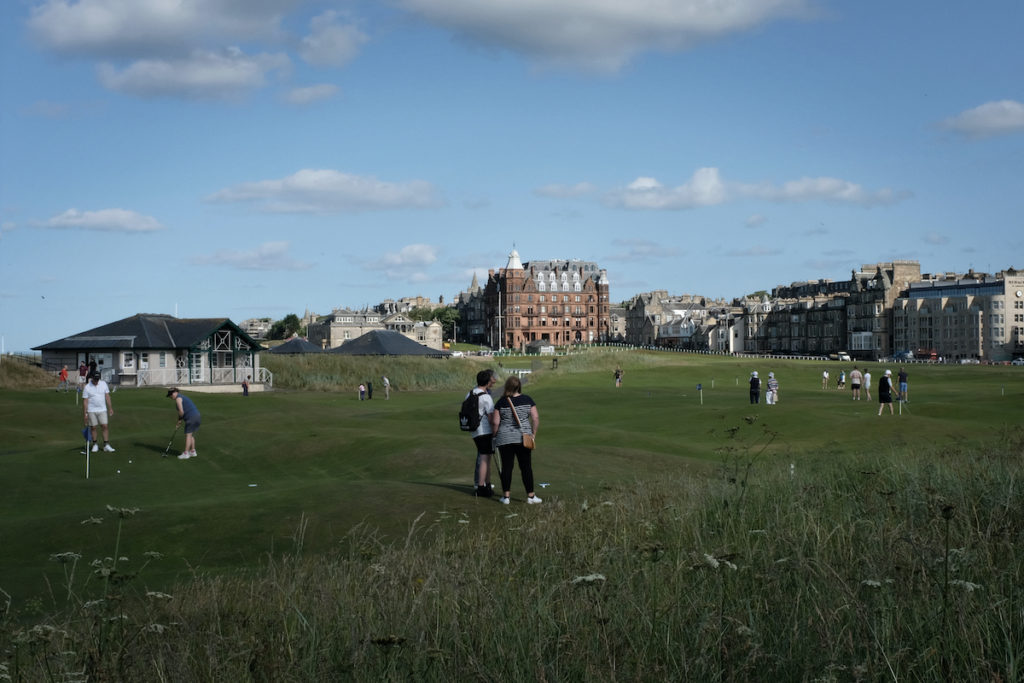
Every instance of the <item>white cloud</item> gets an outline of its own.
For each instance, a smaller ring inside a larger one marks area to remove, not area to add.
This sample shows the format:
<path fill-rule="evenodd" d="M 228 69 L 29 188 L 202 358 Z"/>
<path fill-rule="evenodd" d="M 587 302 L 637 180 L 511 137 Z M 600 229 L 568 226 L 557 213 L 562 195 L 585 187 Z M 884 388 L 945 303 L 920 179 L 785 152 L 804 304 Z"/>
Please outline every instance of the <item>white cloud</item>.
<path fill-rule="evenodd" d="M 640 239 L 618 239 L 611 242 L 617 249 L 612 255 L 606 257 L 606 260 L 614 262 L 647 262 L 658 259 L 679 257 L 680 253 L 676 247 L 669 247 L 652 241 Z"/>
<path fill-rule="evenodd" d="M 928 233 L 924 237 L 924 242 L 929 245 L 938 246 L 944 245 L 949 243 L 949 238 L 946 236 L 933 231 Z"/>
<path fill-rule="evenodd" d="M 736 189 L 739 195 L 769 200 L 775 202 L 790 202 L 821 201 L 869 206 L 886 205 L 894 204 L 910 196 L 909 192 L 899 192 L 886 188 L 872 192 L 853 182 L 829 177 L 804 178 L 786 182 L 781 185 L 766 183 L 751 185 L 738 185 Z"/>
<path fill-rule="evenodd" d="M 771 21 L 805 13 L 806 0 L 640 0 L 487 0 L 400 0 L 400 5 L 472 42 L 507 49 L 547 65 L 580 67 L 609 72 L 618 70 L 635 56 L 646 51 L 676 51 L 688 49 L 702 42 L 755 28 Z"/>
<path fill-rule="evenodd" d="M 280 34 L 280 23 L 285 14 L 297 4 L 297 0 L 261 0 L 254 2 L 239 0 L 44 0 L 32 9 L 28 24 L 31 34 L 45 47 L 60 53 L 84 56 L 129 59 L 159 55 L 186 55 L 195 47 L 223 45 L 225 40 L 229 42 L 259 38 L 274 38 Z"/>
<path fill-rule="evenodd" d="M 762 214 L 753 214 L 746 219 L 745 223 L 746 227 L 751 228 L 755 228 L 759 227 L 767 222 L 767 217 Z"/>
<path fill-rule="evenodd" d="M 209 202 L 254 202 L 260 204 L 265 211 L 291 213 L 330 213 L 350 211 L 417 208 L 429 208 L 441 205 L 435 187 L 427 181 L 417 180 L 398 183 L 381 181 L 371 176 L 359 176 L 328 169 L 305 169 L 285 178 L 245 183 L 224 189 L 208 197 Z"/>
<path fill-rule="evenodd" d="M 252 250 L 219 250 L 209 255 L 203 255 L 192 257 L 189 262 L 194 265 L 201 265 L 224 266 L 242 270 L 277 271 L 288 271 L 303 270 L 311 268 L 312 264 L 296 261 L 289 255 L 290 243 L 286 241 L 266 242 Z"/>
<path fill-rule="evenodd" d="M 348 63 L 357 55 L 360 48 L 369 38 L 355 26 L 339 23 L 339 13 L 335 11 L 328 11 L 310 20 L 311 34 L 302 39 L 299 51 L 300 56 L 308 63 L 317 66 L 339 67 Z"/>
<path fill-rule="evenodd" d="M 300 105 L 304 105 L 331 98 L 336 95 L 339 89 L 335 84 L 318 84 L 310 86 L 293 88 L 286 94 L 285 99 L 292 104 Z"/>
<path fill-rule="evenodd" d="M 379 265 L 385 268 L 396 268 L 419 267 L 433 264 L 437 259 L 437 248 L 431 245 L 423 244 L 412 244 L 404 247 L 397 252 L 386 253 L 380 260 Z"/>
<path fill-rule="evenodd" d="M 726 188 L 721 179 L 717 168 L 701 168 L 696 171 L 688 182 L 674 188 L 667 188 L 654 178 L 640 176 L 625 188 L 610 193 L 607 198 L 610 204 L 627 208 L 644 209 L 681 209 L 715 205 L 725 202 L 727 198 Z"/>
<path fill-rule="evenodd" d="M 972 138 L 982 138 L 1024 132 L 1024 104 L 1011 100 L 989 102 L 961 113 L 944 121 L 942 125 L 956 132 Z"/>
<path fill-rule="evenodd" d="M 150 232 L 164 229 L 163 225 L 153 217 L 143 215 L 134 211 L 117 208 L 105 209 L 94 211 L 82 211 L 72 208 L 37 225 L 44 228 L 65 229 L 78 229 L 115 232 Z"/>
<path fill-rule="evenodd" d="M 759 245 L 754 245 L 746 248 L 729 250 L 725 252 L 725 255 L 731 257 L 757 257 L 774 256 L 782 253 L 782 249 L 771 247 L 767 247 Z"/>
<path fill-rule="evenodd" d="M 398 252 L 388 252 L 375 262 L 365 264 L 366 269 L 380 271 L 390 280 L 403 281 L 411 283 L 425 283 L 433 280 L 424 269 L 435 263 L 437 259 L 437 248 L 431 245 L 423 244 L 413 244 L 402 247 Z"/>
<path fill-rule="evenodd" d="M 910 197 L 912 193 L 885 188 L 871 192 L 856 183 L 829 177 L 803 178 L 778 185 L 771 183 L 747 184 L 723 180 L 717 167 L 699 168 L 687 182 L 676 187 L 666 187 L 653 177 L 639 177 L 628 185 L 607 194 L 604 199 L 610 205 L 633 209 L 676 210 L 719 205 L 746 199 L 760 199 L 775 202 L 798 202 L 819 201 L 857 205 L 868 207 L 893 204 Z"/>
<path fill-rule="evenodd" d="M 533 193 L 539 196 L 554 198 L 572 198 L 585 196 L 593 193 L 596 189 L 594 185 L 586 182 L 581 182 L 574 185 L 552 184 L 546 185 L 536 189 Z"/>
<path fill-rule="evenodd" d="M 197 50 L 186 58 L 172 59 L 147 59 L 137 61 L 121 70 L 111 64 L 100 64 L 98 71 L 101 84 L 110 90 L 144 97 L 163 96 L 203 99 L 221 99 L 235 97 L 264 85 L 268 71 L 289 68 L 290 59 L 284 53 L 247 56 L 235 47 L 221 52 Z"/>

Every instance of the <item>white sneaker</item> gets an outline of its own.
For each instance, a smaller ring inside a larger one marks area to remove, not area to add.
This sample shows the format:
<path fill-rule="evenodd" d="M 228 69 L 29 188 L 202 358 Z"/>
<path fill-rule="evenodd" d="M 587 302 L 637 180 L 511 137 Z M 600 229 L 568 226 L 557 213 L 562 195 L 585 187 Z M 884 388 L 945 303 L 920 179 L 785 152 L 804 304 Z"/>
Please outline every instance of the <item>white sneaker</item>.
<path fill-rule="evenodd" d="M 98 452 L 99 450 L 98 443 L 94 442 L 91 449 L 92 452 Z"/>
<path fill-rule="evenodd" d="M 115 452 L 115 449 L 108 443 L 104 446 L 103 450 L 106 452 Z"/>
<path fill-rule="evenodd" d="M 178 459 L 185 460 L 189 459 L 191 456 L 188 452 L 184 452 L 177 456 Z"/>
<path fill-rule="evenodd" d="M 527 502 L 529 504 L 537 504 L 542 503 L 542 499 L 536 496 L 531 496 L 533 497 L 528 497 Z"/>
<path fill-rule="evenodd" d="M 197 451 L 193 450 L 189 452 L 190 457 L 194 458 L 198 457 L 196 452 Z"/>
<path fill-rule="evenodd" d="M 511 500 L 507 497 L 502 497 L 499 502 L 505 505 L 509 505 Z"/>

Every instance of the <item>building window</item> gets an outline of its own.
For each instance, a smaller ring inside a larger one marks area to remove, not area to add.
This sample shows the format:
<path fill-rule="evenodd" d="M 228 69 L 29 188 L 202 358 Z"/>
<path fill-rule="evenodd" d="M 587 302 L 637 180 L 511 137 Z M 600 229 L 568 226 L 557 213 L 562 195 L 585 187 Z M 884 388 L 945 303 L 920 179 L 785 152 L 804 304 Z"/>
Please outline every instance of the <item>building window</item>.
<path fill-rule="evenodd" d="M 134 354 L 131 352 L 124 352 L 122 358 L 122 368 L 128 369 L 132 368 L 134 363 Z"/>
<path fill-rule="evenodd" d="M 158 367 L 162 368 L 166 368 L 166 352 L 161 351 L 159 354 L 159 358 Z"/>

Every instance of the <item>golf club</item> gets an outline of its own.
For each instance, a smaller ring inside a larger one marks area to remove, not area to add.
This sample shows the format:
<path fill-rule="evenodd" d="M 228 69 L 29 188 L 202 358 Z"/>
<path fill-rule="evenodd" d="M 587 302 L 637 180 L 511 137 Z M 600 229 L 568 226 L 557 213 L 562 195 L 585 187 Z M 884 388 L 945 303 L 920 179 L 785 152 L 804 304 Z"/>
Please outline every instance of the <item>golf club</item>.
<path fill-rule="evenodd" d="M 175 437 L 178 429 L 180 425 L 180 421 L 175 427 L 174 432 L 172 432 L 172 436 L 168 444 L 162 457 L 167 457 L 167 455 Z"/>

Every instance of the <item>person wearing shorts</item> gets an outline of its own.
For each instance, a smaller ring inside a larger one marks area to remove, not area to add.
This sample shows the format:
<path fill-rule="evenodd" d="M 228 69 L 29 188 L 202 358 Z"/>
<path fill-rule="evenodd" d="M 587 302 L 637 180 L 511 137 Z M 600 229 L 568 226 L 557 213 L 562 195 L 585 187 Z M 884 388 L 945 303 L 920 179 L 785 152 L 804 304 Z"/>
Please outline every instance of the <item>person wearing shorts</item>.
<path fill-rule="evenodd" d="M 855 366 L 849 377 L 851 386 L 853 400 L 860 400 L 860 392 L 863 379 L 863 375 L 856 366 Z"/>
<path fill-rule="evenodd" d="M 82 390 L 84 417 L 85 426 L 91 428 L 92 446 L 92 452 L 98 451 L 97 427 L 102 427 L 102 433 L 105 444 L 103 450 L 110 453 L 115 451 L 110 442 L 108 420 L 114 414 L 108 386 L 101 378 L 99 371 L 94 371 L 89 376 L 89 381 Z"/>
<path fill-rule="evenodd" d="M 185 450 L 177 457 L 184 460 L 197 457 L 195 441 L 195 433 L 199 428 L 201 423 L 199 411 L 192 400 L 180 393 L 177 388 L 172 388 L 167 391 L 167 396 L 175 400 L 178 417 L 177 426 L 184 422 L 185 428 Z"/>
<path fill-rule="evenodd" d="M 490 469 L 491 459 L 495 451 L 493 432 L 491 422 L 491 414 L 494 409 L 494 403 L 490 391 L 496 382 L 497 378 L 493 370 L 488 369 L 477 372 L 477 386 L 471 390 L 470 394 L 478 394 L 478 410 L 480 418 L 479 426 L 473 431 L 472 436 L 476 449 L 476 458 L 474 472 L 474 484 L 476 495 L 490 497 L 494 491 L 490 479 Z"/>
<path fill-rule="evenodd" d="M 903 402 L 909 402 L 908 393 L 908 376 L 905 368 L 901 367 L 898 374 L 899 399 Z"/>

